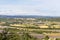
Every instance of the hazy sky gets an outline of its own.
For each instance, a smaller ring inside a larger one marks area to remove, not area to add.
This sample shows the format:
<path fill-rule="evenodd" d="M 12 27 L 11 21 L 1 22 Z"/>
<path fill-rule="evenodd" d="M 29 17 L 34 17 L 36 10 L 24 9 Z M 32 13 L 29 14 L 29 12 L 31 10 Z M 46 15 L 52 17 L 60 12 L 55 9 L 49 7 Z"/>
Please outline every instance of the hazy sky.
<path fill-rule="evenodd" d="M 60 0 L 0 0 L 0 14 L 5 15 L 37 15 L 50 16 L 60 16 Z"/>

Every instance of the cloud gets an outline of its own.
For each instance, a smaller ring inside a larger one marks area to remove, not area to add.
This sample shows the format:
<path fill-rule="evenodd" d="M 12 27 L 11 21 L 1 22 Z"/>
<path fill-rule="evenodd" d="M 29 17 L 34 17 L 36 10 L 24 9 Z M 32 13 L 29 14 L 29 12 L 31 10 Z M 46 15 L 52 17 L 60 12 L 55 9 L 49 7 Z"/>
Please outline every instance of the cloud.
<path fill-rule="evenodd" d="M 14 2 L 16 5 L 13 4 L 13 1 L 12 4 L 9 3 L 9 4 L 4 4 L 4 5 L 1 4 L 0 6 L 0 14 L 5 14 L 5 15 L 44 15 L 47 16 L 47 15 L 50 15 L 50 16 L 55 16 L 54 14 L 56 14 L 56 16 L 60 15 L 59 13 L 60 13 L 60 0 L 26 0 L 26 1 L 25 0 L 24 1 L 21 1 L 21 3 L 19 3 L 20 2 L 20 0 L 17 1 L 18 3 L 16 4 L 16 2 Z M 19 1 L 19 2 L 18 1 Z"/>
<path fill-rule="evenodd" d="M 1 5 L 0 8 L 0 14 L 9 15 L 45 15 L 43 16 L 53 15 L 55 12 L 55 15 L 58 11 L 56 13 L 56 9 L 54 8 L 50 9 L 52 8 L 47 8 L 42 5 L 43 6 L 39 5 L 35 6 L 37 5 Z M 52 13 L 53 13 L 53 14 L 52 15 Z"/>

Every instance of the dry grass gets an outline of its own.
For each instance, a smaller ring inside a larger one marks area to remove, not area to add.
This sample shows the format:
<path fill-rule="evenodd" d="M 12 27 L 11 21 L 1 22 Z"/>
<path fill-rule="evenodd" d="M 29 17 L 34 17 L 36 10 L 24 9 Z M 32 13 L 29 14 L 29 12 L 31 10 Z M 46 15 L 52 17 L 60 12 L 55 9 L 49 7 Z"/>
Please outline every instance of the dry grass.
<path fill-rule="evenodd" d="M 60 33 L 49 33 L 45 35 L 52 36 L 60 36 Z"/>

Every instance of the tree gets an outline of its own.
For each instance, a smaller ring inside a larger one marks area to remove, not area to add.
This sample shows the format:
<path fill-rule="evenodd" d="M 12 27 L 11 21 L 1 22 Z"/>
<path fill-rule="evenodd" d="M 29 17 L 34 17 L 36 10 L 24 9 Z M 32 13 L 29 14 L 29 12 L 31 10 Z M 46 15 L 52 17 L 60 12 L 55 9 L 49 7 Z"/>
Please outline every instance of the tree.
<path fill-rule="evenodd" d="M 10 32 L 9 34 L 9 29 L 7 28 L 5 28 L 2 33 L 2 37 L 3 35 L 2 40 L 20 40 L 20 38 L 19 34 Z"/>
<path fill-rule="evenodd" d="M 50 38 L 47 36 L 46 35 L 45 40 L 48 40 Z"/>
<path fill-rule="evenodd" d="M 0 40 L 4 39 L 3 38 L 3 35 L 0 33 Z"/>
<path fill-rule="evenodd" d="M 10 33 L 9 28 L 4 28 L 3 32 L 0 34 L 0 40 L 35 40 L 37 39 L 28 34 L 29 33 L 25 31 L 24 30 L 22 34 L 11 32 Z"/>

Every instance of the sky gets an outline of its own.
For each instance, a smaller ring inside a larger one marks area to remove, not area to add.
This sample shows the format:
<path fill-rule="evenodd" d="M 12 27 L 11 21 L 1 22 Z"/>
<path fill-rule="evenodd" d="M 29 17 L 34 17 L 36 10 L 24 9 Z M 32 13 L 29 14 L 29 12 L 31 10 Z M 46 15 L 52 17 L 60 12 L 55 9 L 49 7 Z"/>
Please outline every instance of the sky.
<path fill-rule="evenodd" d="M 60 16 L 60 0 L 0 0 L 0 15 L 35 15 L 48 16 Z"/>

